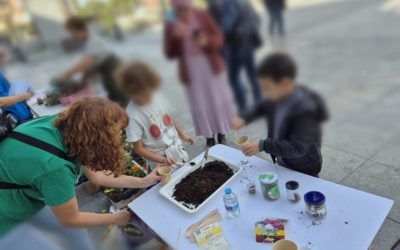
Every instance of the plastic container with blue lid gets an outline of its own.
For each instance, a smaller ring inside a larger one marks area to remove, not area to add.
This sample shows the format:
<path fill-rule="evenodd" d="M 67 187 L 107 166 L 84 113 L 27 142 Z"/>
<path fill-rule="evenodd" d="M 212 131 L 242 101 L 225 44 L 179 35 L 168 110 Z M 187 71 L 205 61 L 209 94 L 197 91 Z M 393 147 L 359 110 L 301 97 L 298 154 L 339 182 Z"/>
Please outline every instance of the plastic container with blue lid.
<path fill-rule="evenodd" d="M 327 213 L 326 204 L 326 198 L 324 194 L 320 192 L 316 191 L 309 191 L 311 192 L 307 192 L 304 196 L 304 200 L 306 204 L 307 214 L 314 220 L 320 220 L 325 218 Z"/>

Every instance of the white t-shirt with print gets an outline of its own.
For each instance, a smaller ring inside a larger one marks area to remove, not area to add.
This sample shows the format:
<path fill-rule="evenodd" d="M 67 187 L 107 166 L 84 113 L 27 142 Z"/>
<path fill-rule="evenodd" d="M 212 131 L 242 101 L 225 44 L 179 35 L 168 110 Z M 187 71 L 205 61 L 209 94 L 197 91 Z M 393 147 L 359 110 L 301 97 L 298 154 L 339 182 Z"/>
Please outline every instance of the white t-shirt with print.
<path fill-rule="evenodd" d="M 128 142 L 134 142 L 142 140 L 146 149 L 163 156 L 166 156 L 168 149 L 177 148 L 181 159 L 174 159 L 181 162 L 183 161 L 187 161 L 187 154 L 184 150 L 181 141 L 175 128 L 168 109 L 168 105 L 160 94 L 156 94 L 153 99 L 153 103 L 148 106 L 139 106 L 131 101 L 127 107 L 127 112 L 129 116 L 129 124 L 126 129 L 127 139 Z"/>

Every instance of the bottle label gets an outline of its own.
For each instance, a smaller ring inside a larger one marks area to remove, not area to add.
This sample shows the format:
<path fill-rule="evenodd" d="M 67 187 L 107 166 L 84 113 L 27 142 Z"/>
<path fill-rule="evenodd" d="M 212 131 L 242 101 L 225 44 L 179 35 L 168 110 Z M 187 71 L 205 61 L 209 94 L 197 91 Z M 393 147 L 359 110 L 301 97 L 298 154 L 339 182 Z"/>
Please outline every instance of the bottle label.
<path fill-rule="evenodd" d="M 238 210 L 239 208 L 239 204 L 237 203 L 230 205 L 225 205 L 225 207 L 226 211 L 230 212 L 234 212 Z"/>
<path fill-rule="evenodd" d="M 270 199 L 275 199 L 279 198 L 280 194 L 280 193 L 278 185 L 277 185 L 273 187 L 268 191 L 268 197 L 272 198 Z"/>

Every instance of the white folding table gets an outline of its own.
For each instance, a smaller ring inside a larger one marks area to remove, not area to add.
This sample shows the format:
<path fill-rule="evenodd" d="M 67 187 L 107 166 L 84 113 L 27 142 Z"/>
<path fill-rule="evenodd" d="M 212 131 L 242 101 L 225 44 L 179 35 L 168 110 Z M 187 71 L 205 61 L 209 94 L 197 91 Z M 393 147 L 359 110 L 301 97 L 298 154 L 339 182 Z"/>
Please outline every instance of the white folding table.
<path fill-rule="evenodd" d="M 43 98 L 47 95 L 45 93 L 47 90 L 47 88 L 43 88 L 35 91 L 34 95 L 31 99 L 27 101 L 27 103 L 31 109 L 34 115 L 38 117 L 54 115 L 59 113 L 63 111 L 66 107 L 60 104 L 56 105 L 50 107 L 43 104 L 41 105 L 37 104 L 37 98 Z"/>
<path fill-rule="evenodd" d="M 45 88 L 44 88 L 37 90 L 35 90 L 34 95 L 31 99 L 27 101 L 27 103 L 33 112 L 35 116 L 39 117 L 46 116 L 55 115 L 61 112 L 67 108 L 67 106 L 64 106 L 60 104 L 55 105 L 50 107 L 43 104 L 41 105 L 37 104 L 37 98 L 45 98 L 46 94 L 46 92 L 51 88 L 49 87 Z M 104 97 L 107 95 L 106 94 L 102 86 L 98 84 L 95 85 L 95 95 L 97 96 Z"/>
<path fill-rule="evenodd" d="M 233 163 L 240 163 L 246 166 L 244 171 L 228 185 L 238 196 L 241 214 L 238 218 L 230 219 L 225 217 L 224 205 L 222 200 L 223 192 L 219 193 L 195 214 L 188 214 L 159 194 L 160 185 L 155 186 L 129 204 L 130 208 L 165 241 L 174 248 L 178 241 L 178 249 L 186 250 L 197 249 L 197 245 L 189 241 L 184 235 L 188 226 L 196 222 L 217 207 L 224 218 L 220 223 L 225 236 L 233 249 L 241 250 L 246 249 L 271 249 L 271 244 L 255 243 L 255 222 L 264 217 L 277 217 L 289 220 L 286 227 L 286 238 L 295 241 L 300 248 L 305 247 L 315 250 L 367 250 L 393 205 L 393 201 L 388 199 L 306 175 L 280 167 L 275 168 L 272 163 L 257 157 L 246 157 L 240 151 L 224 145 L 216 145 L 210 149 L 210 154 L 217 156 Z M 319 191 L 325 194 L 328 213 L 324 220 L 314 222 L 306 215 L 304 200 L 294 204 L 287 200 L 286 196 L 285 181 L 294 180 L 299 182 L 300 186 L 299 190 L 302 196 L 308 191 Z M 258 181 L 258 175 L 266 171 L 278 172 L 281 195 L 280 200 L 272 201 L 264 200 Z M 254 196 L 247 193 L 246 186 L 248 178 L 254 178 L 257 186 L 257 192 Z M 188 167 L 184 167 L 174 173 L 178 175 Z M 199 161 L 203 155 L 199 155 L 194 161 Z"/>

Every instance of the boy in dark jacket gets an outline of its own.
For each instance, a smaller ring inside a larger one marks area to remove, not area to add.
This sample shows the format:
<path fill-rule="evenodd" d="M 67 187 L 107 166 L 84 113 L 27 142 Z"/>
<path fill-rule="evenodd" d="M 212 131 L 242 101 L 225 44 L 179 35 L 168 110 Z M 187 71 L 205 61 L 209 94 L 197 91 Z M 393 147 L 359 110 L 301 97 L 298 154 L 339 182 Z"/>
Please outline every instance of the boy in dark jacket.
<path fill-rule="evenodd" d="M 243 154 L 251 156 L 263 151 L 271 155 L 272 159 L 280 165 L 313 176 L 318 176 L 322 165 L 321 145 L 322 131 L 321 125 L 328 117 L 328 113 L 324 102 L 322 98 L 314 92 L 302 86 L 297 86 L 295 83 L 297 68 L 295 62 L 287 55 L 283 53 L 274 53 L 263 60 L 258 70 L 258 75 L 264 98 L 240 118 L 236 118 L 233 122 L 234 129 L 238 129 L 260 117 L 267 117 L 268 129 L 268 139 L 250 143 L 242 147 Z"/>

